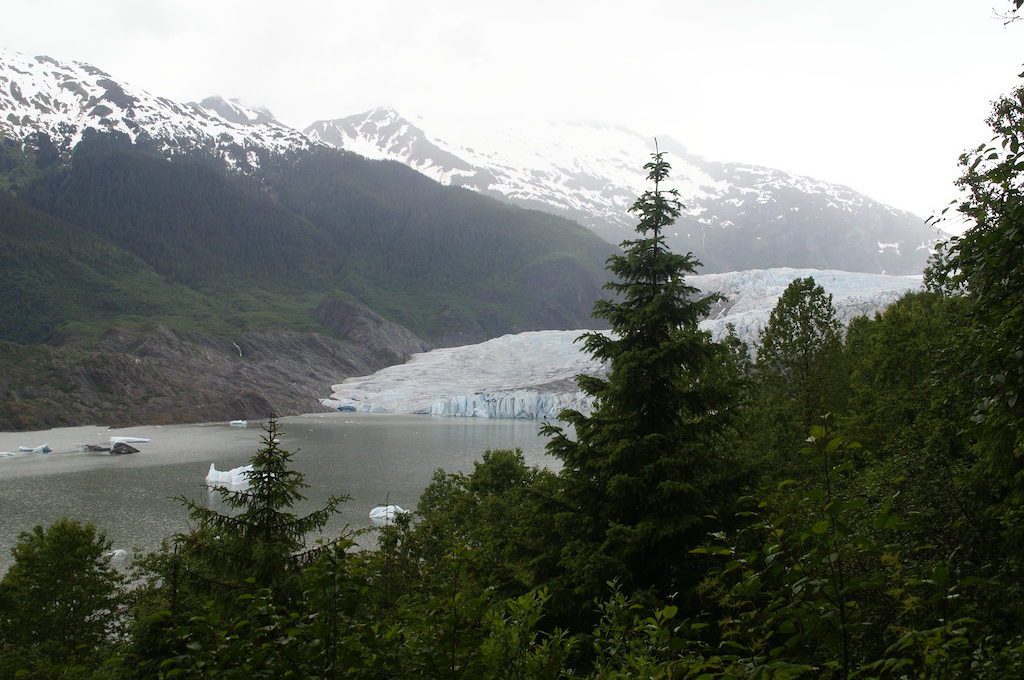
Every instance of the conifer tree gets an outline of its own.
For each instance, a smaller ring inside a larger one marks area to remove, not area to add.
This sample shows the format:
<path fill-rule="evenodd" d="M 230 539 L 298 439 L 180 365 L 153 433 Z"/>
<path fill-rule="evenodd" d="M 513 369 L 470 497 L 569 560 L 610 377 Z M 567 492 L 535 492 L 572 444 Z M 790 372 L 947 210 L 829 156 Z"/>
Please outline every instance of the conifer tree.
<path fill-rule="evenodd" d="M 207 571 L 214 581 L 229 584 L 252 577 L 257 587 L 268 587 L 280 592 L 295 570 L 295 566 L 315 556 L 318 549 L 304 552 L 306 535 L 322 530 L 348 496 L 331 496 L 323 507 L 304 516 L 295 515 L 291 509 L 296 502 L 305 499 L 300 490 L 307 487 L 303 474 L 291 468 L 293 453 L 279 447 L 281 432 L 276 419 L 272 418 L 263 427 L 262 446 L 251 459 L 252 470 L 248 474 L 248 489 L 234 490 L 216 485 L 213 490 L 230 509 L 237 510 L 237 514 L 221 513 L 184 498 L 180 498 L 198 529 L 189 535 L 176 537 Z"/>
<path fill-rule="evenodd" d="M 710 444 L 723 426 L 729 406 L 729 389 L 709 376 L 726 351 L 697 326 L 717 296 L 699 297 L 699 291 L 685 282 L 700 264 L 692 254 L 671 253 L 664 240 L 664 231 L 678 216 L 682 207 L 676 191 L 661 189 L 671 167 L 659 151 L 645 167 L 653 187 L 638 198 L 631 209 L 639 218 L 639 238 L 622 243 L 624 253 L 608 259 L 608 268 L 618 279 L 605 285 L 618 297 L 596 303 L 593 314 L 610 322 L 611 332 L 582 335 L 585 351 L 608 364 L 608 378 L 578 376 L 579 387 L 596 400 L 592 416 L 568 409 L 559 416 L 575 430 L 575 439 L 558 426 L 548 425 L 544 431 L 552 437 L 547 450 L 564 463 L 560 503 L 554 519 L 561 542 L 557 559 L 577 594 L 590 598 L 614 577 L 625 587 L 652 587 L 667 595 L 684 580 L 691 550 L 705 534 L 704 517 L 711 511 L 716 454 Z"/>

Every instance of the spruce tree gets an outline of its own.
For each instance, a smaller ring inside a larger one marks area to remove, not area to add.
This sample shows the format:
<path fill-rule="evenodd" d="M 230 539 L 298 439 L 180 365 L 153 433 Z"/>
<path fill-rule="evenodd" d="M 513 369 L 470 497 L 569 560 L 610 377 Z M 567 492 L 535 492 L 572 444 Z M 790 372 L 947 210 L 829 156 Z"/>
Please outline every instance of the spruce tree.
<path fill-rule="evenodd" d="M 281 432 L 277 420 L 272 418 L 263 427 L 262 446 L 251 459 L 252 471 L 248 473 L 248 489 L 234 490 L 221 486 L 211 487 L 227 507 L 238 512 L 234 514 L 218 512 L 181 497 L 197 529 L 188 535 L 177 537 L 177 541 L 193 559 L 192 564 L 198 566 L 208 581 L 230 586 L 251 578 L 257 587 L 268 587 L 279 593 L 285 589 L 296 569 L 317 555 L 322 548 L 305 551 L 305 539 L 308 534 L 322 530 L 348 496 L 331 496 L 322 508 L 301 517 L 290 511 L 295 503 L 304 499 L 301 490 L 308 487 L 301 472 L 291 469 L 293 453 L 280 447 Z"/>
<path fill-rule="evenodd" d="M 610 322 L 611 332 L 583 334 L 584 350 L 608 365 L 607 378 L 578 376 L 580 388 L 595 399 L 590 417 L 574 410 L 563 411 L 559 417 L 573 427 L 575 438 L 556 425 L 545 426 L 544 432 L 552 437 L 547 450 L 564 463 L 559 501 L 554 520 L 560 543 L 556 560 L 578 596 L 591 597 L 602 591 L 608 579 L 617 579 L 625 587 L 653 588 L 665 595 L 692 581 L 689 551 L 702 540 L 707 530 L 704 517 L 712 510 L 716 459 L 713 441 L 723 427 L 730 404 L 730 388 L 710 377 L 727 352 L 697 326 L 718 296 L 703 296 L 685 280 L 700 264 L 693 254 L 673 254 L 666 245 L 663 232 L 678 216 L 682 207 L 676 191 L 661 189 L 671 168 L 660 151 L 644 166 L 654 187 L 641 195 L 631 208 L 639 218 L 637 239 L 623 242 L 623 253 L 608 259 L 608 268 L 617 279 L 605 284 L 617 297 L 596 302 L 593 314 Z"/>

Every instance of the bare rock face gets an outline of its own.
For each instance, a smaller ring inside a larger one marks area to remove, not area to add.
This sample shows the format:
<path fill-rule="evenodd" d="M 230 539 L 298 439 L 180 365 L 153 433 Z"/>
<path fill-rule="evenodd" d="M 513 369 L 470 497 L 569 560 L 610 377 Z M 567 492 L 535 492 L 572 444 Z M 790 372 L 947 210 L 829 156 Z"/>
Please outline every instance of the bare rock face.
<path fill-rule="evenodd" d="M 148 329 L 118 327 L 109 331 L 96 343 L 87 347 L 77 345 L 0 348 L 18 358 L 16 366 L 0 385 L 0 429 L 35 429 L 95 422 L 116 426 L 261 418 L 326 410 L 318 400 L 338 377 L 369 374 L 428 346 L 405 329 L 381 318 L 356 304 L 349 307 L 328 305 L 339 329 L 350 323 L 350 340 L 321 334 L 278 331 L 243 332 L 236 340 L 171 329 L 161 325 Z"/>
<path fill-rule="evenodd" d="M 375 359 L 389 365 L 404 363 L 413 354 L 430 350 L 429 345 L 403 326 L 387 320 L 353 298 L 345 295 L 335 295 L 324 300 L 316 309 L 314 314 L 317 321 L 334 333 L 358 344 Z"/>

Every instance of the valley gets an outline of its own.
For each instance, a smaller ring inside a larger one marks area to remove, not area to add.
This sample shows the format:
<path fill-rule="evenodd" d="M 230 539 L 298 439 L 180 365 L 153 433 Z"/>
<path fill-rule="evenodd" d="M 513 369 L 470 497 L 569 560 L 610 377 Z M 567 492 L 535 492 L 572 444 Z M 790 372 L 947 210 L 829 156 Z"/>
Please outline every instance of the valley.
<path fill-rule="evenodd" d="M 604 261 L 630 233 L 629 204 L 643 182 L 639 166 L 651 141 L 615 126 L 553 125 L 536 132 L 527 152 L 511 142 L 524 134 L 506 129 L 460 144 L 455 129 L 436 136 L 387 108 L 310 125 L 302 133 L 278 121 L 271 112 L 217 96 L 182 104 L 132 86 L 89 64 L 4 52 L 0 56 L 0 278 L 4 375 L 0 381 L 0 428 L 16 429 L 99 421 L 117 424 L 187 422 L 315 411 L 327 385 L 347 377 L 365 376 L 430 348 L 468 345 L 511 333 L 600 327 L 590 313 L 605 280 Z M 694 250 L 710 272 L 773 266 L 899 273 L 919 272 L 932 243 L 913 216 L 887 208 L 843 187 L 753 166 L 715 163 L 694 156 L 668 137 L 660 140 L 673 156 L 675 182 L 687 207 L 668 239 L 675 248 Z"/>

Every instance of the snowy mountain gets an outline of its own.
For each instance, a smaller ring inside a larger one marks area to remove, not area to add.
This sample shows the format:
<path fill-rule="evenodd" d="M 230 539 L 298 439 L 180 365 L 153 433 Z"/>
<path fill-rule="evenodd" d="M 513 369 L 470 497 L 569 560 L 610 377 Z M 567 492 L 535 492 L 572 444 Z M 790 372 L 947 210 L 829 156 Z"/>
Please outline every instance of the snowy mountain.
<path fill-rule="evenodd" d="M 673 167 L 670 187 L 679 190 L 685 212 L 667 236 L 674 249 L 695 252 L 710 272 L 758 267 L 797 266 L 899 274 L 920 273 L 937 235 L 919 217 L 877 202 L 850 188 L 765 167 L 705 160 L 668 137 L 658 138 Z M 444 184 L 467 187 L 526 206 L 559 213 L 581 222 L 614 243 L 633 237 L 634 218 L 627 212 L 638 194 L 647 188 L 642 165 L 654 149 L 654 139 L 618 126 L 576 123 L 477 130 L 405 118 L 392 109 L 378 108 L 357 115 L 315 122 L 304 130 L 311 139 L 373 158 L 397 160 Z"/>
<path fill-rule="evenodd" d="M 576 339 L 585 331 L 541 331 L 502 336 L 479 344 L 435 350 L 413 355 L 407 363 L 389 367 L 369 376 L 350 378 L 332 387 L 332 395 L 320 401 L 326 406 L 347 411 L 408 413 L 466 417 L 555 418 L 563 408 L 587 409 L 591 402 L 576 388 L 573 379 L 577 374 L 600 374 L 602 365 L 581 351 Z M 719 340 L 732 324 L 740 338 L 753 347 L 784 289 L 796 278 L 812 277 L 832 296 L 838 318 L 845 324 L 856 316 L 870 315 L 887 307 L 907 292 L 921 288 L 921 276 L 891 276 L 835 271 L 782 269 L 754 270 L 691 277 L 688 281 L 706 293 L 718 292 L 728 298 L 701 326 Z"/>
<path fill-rule="evenodd" d="M 392 109 L 380 108 L 356 115 L 313 123 L 302 133 L 281 123 L 268 110 L 218 96 L 197 102 L 179 103 L 118 80 L 90 64 L 0 50 L 0 137 L 47 149 L 66 155 L 89 131 L 116 132 L 168 155 L 197 154 L 222 158 L 231 168 L 250 173 L 265 167 L 268 156 L 332 146 L 372 158 L 398 161 L 446 185 L 466 187 L 487 195 L 575 219 L 614 244 L 633 236 L 634 220 L 627 210 L 638 194 L 647 188 L 642 166 L 653 149 L 653 138 L 621 127 L 588 123 L 557 123 L 485 127 L 407 119 Z M 658 139 L 673 165 L 672 188 L 678 189 L 686 210 L 666 236 L 675 250 L 693 251 L 711 272 L 786 266 L 897 274 L 919 273 L 937 236 L 918 216 L 883 205 L 849 188 L 764 167 L 707 160 L 665 135 Z"/>
<path fill-rule="evenodd" d="M 39 133 L 47 136 L 58 151 L 65 153 L 74 147 L 89 130 L 122 133 L 137 143 L 147 143 L 170 155 L 197 152 L 216 155 L 232 166 L 243 169 L 259 167 L 262 155 L 310 148 L 313 144 L 305 135 L 280 123 L 265 109 L 248 107 L 235 100 L 212 97 L 197 103 L 178 103 L 117 80 L 98 68 L 82 62 L 61 62 L 46 56 L 30 56 L 0 49 L 0 136 L 19 141 L 38 139 Z"/>

